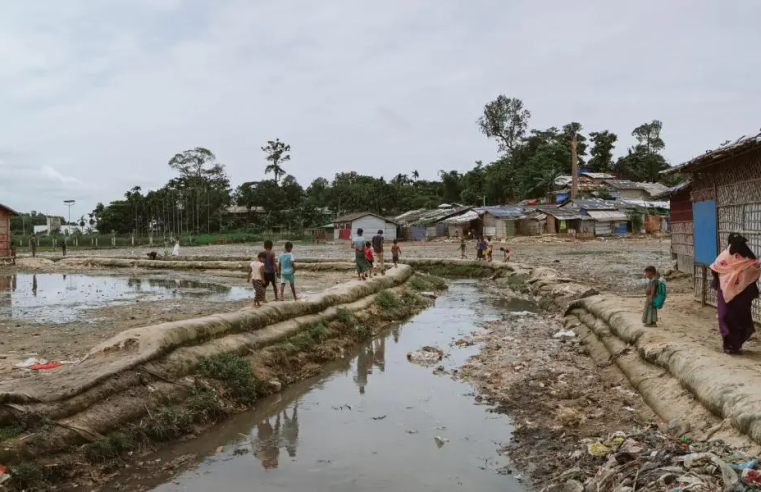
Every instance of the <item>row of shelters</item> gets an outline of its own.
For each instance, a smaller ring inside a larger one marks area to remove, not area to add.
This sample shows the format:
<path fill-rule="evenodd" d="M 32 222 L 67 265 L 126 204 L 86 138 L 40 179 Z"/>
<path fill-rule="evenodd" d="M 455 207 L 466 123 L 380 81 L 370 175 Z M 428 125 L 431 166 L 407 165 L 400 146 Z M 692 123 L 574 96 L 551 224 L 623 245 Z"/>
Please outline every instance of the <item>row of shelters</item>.
<path fill-rule="evenodd" d="M 708 267 L 726 245 L 729 233 L 739 233 L 747 238 L 749 247 L 757 256 L 761 256 L 761 133 L 740 137 L 733 142 L 699 156 L 666 172 L 670 174 L 679 174 L 685 177 L 684 183 L 664 193 L 671 203 L 671 221 L 675 224 L 671 250 L 679 268 L 693 275 L 695 298 L 705 304 L 716 305 L 715 291 L 710 288 L 711 275 Z M 756 322 L 761 322 L 761 300 L 756 299 L 753 306 L 753 315 Z"/>

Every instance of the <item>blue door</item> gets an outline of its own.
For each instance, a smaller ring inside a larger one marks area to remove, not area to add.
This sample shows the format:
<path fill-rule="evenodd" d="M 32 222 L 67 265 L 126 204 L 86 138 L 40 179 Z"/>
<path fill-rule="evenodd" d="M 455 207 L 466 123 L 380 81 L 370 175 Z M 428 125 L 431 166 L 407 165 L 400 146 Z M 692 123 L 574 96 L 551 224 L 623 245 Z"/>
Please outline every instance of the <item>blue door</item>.
<path fill-rule="evenodd" d="M 692 204 L 694 220 L 694 250 L 696 263 L 709 264 L 713 263 L 717 256 L 717 234 L 716 211 L 716 205 L 714 200 L 695 202 Z"/>

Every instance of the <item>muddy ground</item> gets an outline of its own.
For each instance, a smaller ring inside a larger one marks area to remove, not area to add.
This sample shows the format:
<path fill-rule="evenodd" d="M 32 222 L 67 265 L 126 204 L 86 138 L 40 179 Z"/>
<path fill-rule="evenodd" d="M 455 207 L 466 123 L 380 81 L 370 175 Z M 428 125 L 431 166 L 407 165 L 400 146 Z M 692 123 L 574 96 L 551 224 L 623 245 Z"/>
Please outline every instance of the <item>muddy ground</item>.
<path fill-rule="evenodd" d="M 550 266 L 559 270 L 577 280 L 592 284 L 599 290 L 620 293 L 638 293 L 643 268 L 651 264 L 662 270 L 670 265 L 670 239 L 645 237 L 617 238 L 608 238 L 586 241 L 578 241 L 550 236 L 535 237 L 518 237 L 496 245 L 494 259 L 501 260 L 498 246 L 504 246 L 511 250 L 513 261 L 536 266 Z M 459 242 L 452 240 L 437 240 L 428 242 L 401 242 L 402 258 L 460 258 Z M 348 261 L 353 261 L 353 253 L 345 241 L 323 244 L 295 244 L 294 251 L 297 257 L 333 259 Z M 259 245 L 241 244 L 192 247 L 186 247 L 181 250 L 183 255 L 238 256 L 251 255 L 258 251 Z M 113 249 L 70 251 L 70 255 L 85 255 L 119 257 L 135 256 L 147 252 L 148 248 Z M 466 252 L 469 257 L 475 258 L 475 244 L 468 243 Z"/>
<path fill-rule="evenodd" d="M 30 372 L 17 369 L 14 365 L 31 358 L 50 361 L 75 361 L 81 359 L 94 346 L 127 329 L 245 309 L 251 306 L 252 291 L 244 273 L 230 272 L 193 272 L 129 270 L 82 270 L 74 272 L 56 273 L 42 271 L 28 272 L 7 269 L 0 272 L 0 379 L 30 376 Z M 306 272 L 299 272 L 297 280 L 298 293 L 305 298 L 352 277 L 346 272 Z M 273 293 L 270 288 L 267 299 L 273 300 Z"/>
<path fill-rule="evenodd" d="M 486 334 L 466 338 L 457 342 L 464 347 L 475 341 L 483 343 L 482 351 L 461 368 L 460 376 L 477 387 L 481 396 L 477 397 L 494 406 L 494 412 L 508 414 L 514 421 L 512 440 L 501 451 L 510 458 L 519 472 L 537 489 L 542 488 L 566 470 L 596 463 L 602 459 L 588 455 L 584 442 L 604 441 L 611 434 L 617 431 L 629 432 L 633 428 L 646 428 L 659 420 L 614 364 L 597 365 L 576 336 L 560 336 L 563 326 L 559 315 L 527 313 L 506 313 L 501 320 L 485 323 Z M 496 290 L 503 295 L 513 295 L 504 288 Z M 576 478 L 583 483 L 584 473 L 580 471 Z"/>

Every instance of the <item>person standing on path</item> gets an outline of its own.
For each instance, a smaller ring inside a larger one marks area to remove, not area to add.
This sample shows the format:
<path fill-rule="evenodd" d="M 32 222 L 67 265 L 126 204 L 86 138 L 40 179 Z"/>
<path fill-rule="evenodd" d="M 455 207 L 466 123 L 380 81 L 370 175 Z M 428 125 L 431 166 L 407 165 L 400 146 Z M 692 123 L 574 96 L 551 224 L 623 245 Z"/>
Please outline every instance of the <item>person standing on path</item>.
<path fill-rule="evenodd" d="M 254 302 L 254 307 L 260 307 L 262 302 L 266 302 L 266 293 L 264 283 L 264 261 L 266 257 L 266 252 L 260 252 L 257 257 L 256 260 L 250 263 L 248 281 L 251 282 L 255 293 Z"/>
<path fill-rule="evenodd" d="M 30 239 L 30 246 L 33 258 L 34 257 L 36 257 L 37 248 L 38 244 L 38 239 L 36 235 L 37 234 L 32 234 L 31 238 Z"/>
<path fill-rule="evenodd" d="M 658 284 L 660 281 L 658 277 L 656 268 L 652 266 L 645 267 L 645 275 L 647 282 L 645 292 L 647 297 L 642 317 L 642 322 L 645 327 L 656 327 L 658 319 L 657 310 L 654 304 L 654 300 L 657 290 Z"/>
<path fill-rule="evenodd" d="M 384 243 L 383 230 L 378 230 L 378 233 L 372 238 L 372 242 L 374 262 L 374 272 L 377 276 L 379 272 L 383 275 L 385 275 L 384 255 Z"/>
<path fill-rule="evenodd" d="M 296 268 L 295 261 L 295 257 L 292 252 L 293 248 L 293 242 L 285 242 L 284 252 L 279 255 L 278 264 L 281 276 L 281 280 L 280 301 L 284 300 L 284 292 L 286 283 L 290 284 L 290 287 L 294 301 L 298 300 L 295 287 L 295 274 Z"/>
<path fill-rule="evenodd" d="M 367 273 L 370 268 L 370 265 L 366 258 L 365 249 L 366 240 L 363 236 L 363 229 L 359 228 L 357 231 L 357 235 L 352 239 L 351 245 L 355 252 L 355 261 L 358 278 L 358 280 L 366 280 L 368 273 Z"/>
<path fill-rule="evenodd" d="M 723 339 L 723 349 L 725 353 L 734 355 L 740 353 L 743 345 L 755 331 L 752 313 L 752 303 L 759 295 L 758 281 L 761 276 L 761 267 L 755 255 L 747 245 L 747 239 L 739 234 L 733 233 L 728 236 L 729 246 L 721 253 L 710 267 L 713 274 L 712 286 L 717 292 L 717 298 L 719 329 Z"/>
<path fill-rule="evenodd" d="M 278 291 L 276 279 L 276 264 L 277 262 L 276 257 L 273 251 L 273 242 L 267 239 L 264 243 L 265 254 L 264 265 L 264 275 L 263 279 L 265 292 L 270 284 L 273 286 L 274 296 L 274 300 L 278 302 Z"/>

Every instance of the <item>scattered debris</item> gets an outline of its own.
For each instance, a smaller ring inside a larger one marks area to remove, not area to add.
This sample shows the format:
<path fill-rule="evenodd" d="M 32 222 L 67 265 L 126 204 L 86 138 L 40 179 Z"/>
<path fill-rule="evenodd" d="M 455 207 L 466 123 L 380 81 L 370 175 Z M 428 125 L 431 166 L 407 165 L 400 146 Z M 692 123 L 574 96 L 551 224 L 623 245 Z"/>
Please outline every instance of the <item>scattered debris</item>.
<path fill-rule="evenodd" d="M 443 438 L 439 436 L 436 436 L 434 439 L 436 443 L 439 448 L 443 447 L 445 443 L 449 442 L 449 439 Z"/>
<path fill-rule="evenodd" d="M 237 456 L 240 456 L 248 454 L 250 451 L 250 449 L 246 448 L 238 448 L 234 450 L 233 454 Z"/>
<path fill-rule="evenodd" d="M 372 417 L 372 419 L 377 421 L 385 419 L 388 416 L 384 415 L 379 415 L 381 416 Z"/>
<path fill-rule="evenodd" d="M 566 338 L 572 338 L 576 336 L 576 333 L 571 330 L 561 330 L 553 335 L 553 338 L 557 339 Z"/>
<path fill-rule="evenodd" d="M 445 354 L 444 351 L 436 347 L 428 346 L 424 346 L 421 350 L 409 352 L 407 355 L 407 359 L 411 362 L 423 365 L 430 365 L 440 361 L 444 358 Z"/>
<path fill-rule="evenodd" d="M 467 346 L 471 346 L 475 344 L 475 342 L 471 339 L 461 338 L 454 342 L 454 345 L 462 347 Z"/>

